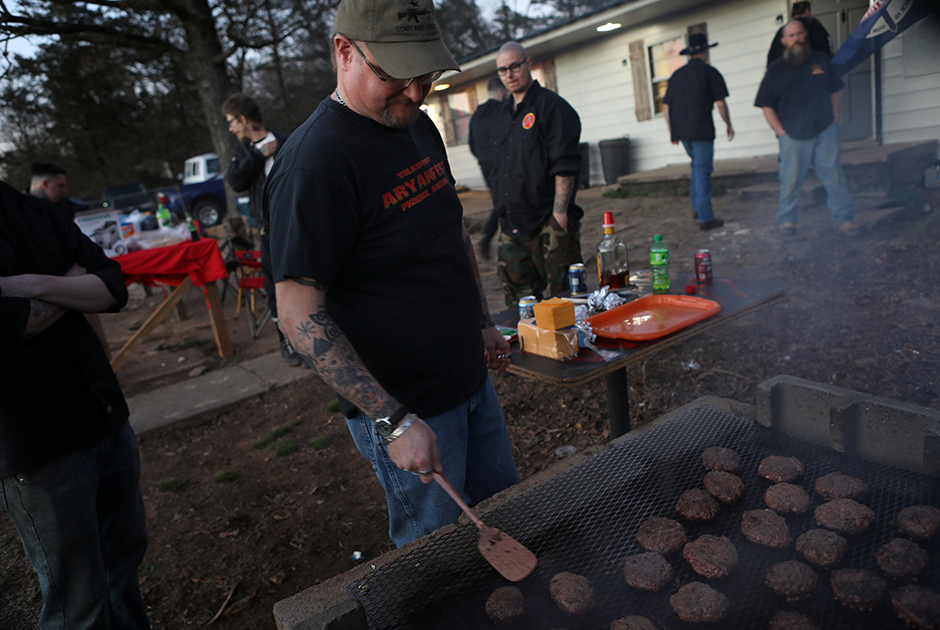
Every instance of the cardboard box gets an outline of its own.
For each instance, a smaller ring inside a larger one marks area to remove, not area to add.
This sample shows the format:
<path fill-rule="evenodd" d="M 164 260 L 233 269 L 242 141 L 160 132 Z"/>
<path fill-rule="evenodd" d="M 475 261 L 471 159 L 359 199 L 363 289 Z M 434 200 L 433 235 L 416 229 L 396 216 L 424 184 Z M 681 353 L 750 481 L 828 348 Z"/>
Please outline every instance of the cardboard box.
<path fill-rule="evenodd" d="M 518 331 L 521 351 L 557 360 L 568 360 L 579 353 L 578 329 L 573 326 L 559 330 L 549 330 L 537 326 L 535 319 L 524 319 L 518 323 Z"/>
<path fill-rule="evenodd" d="M 549 330 L 560 330 L 567 327 L 574 326 L 576 322 L 574 304 L 567 300 L 559 298 L 553 298 L 540 302 L 534 305 L 534 314 L 538 327 Z"/>
<path fill-rule="evenodd" d="M 77 213 L 74 221 L 85 235 L 102 247 L 109 258 L 125 254 L 128 250 L 120 222 L 120 211 L 114 210 L 99 209 Z"/>

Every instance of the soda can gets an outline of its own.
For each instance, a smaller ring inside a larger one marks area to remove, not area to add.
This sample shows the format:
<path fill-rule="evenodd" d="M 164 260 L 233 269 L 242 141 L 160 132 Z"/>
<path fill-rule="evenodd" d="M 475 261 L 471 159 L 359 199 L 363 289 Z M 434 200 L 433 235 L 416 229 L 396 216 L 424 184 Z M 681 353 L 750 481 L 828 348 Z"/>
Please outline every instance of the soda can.
<path fill-rule="evenodd" d="M 584 266 L 582 263 L 576 263 L 569 266 L 570 291 L 571 295 L 583 295 L 588 293 L 586 282 L 586 278 Z"/>
<path fill-rule="evenodd" d="M 710 251 L 706 249 L 702 249 L 697 251 L 694 256 L 694 263 L 695 275 L 697 284 L 701 285 L 710 284 L 713 279 L 712 261 Z"/>
<path fill-rule="evenodd" d="M 537 298 L 533 295 L 525 296 L 519 300 L 518 306 L 519 310 L 519 320 L 528 319 L 534 318 L 534 307 L 537 302 Z"/>

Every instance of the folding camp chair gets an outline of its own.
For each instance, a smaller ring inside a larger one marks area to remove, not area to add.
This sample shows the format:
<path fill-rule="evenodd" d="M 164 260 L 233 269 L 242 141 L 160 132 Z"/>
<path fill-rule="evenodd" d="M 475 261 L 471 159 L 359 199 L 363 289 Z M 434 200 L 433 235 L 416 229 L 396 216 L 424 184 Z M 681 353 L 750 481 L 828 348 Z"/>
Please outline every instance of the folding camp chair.
<path fill-rule="evenodd" d="M 244 250 L 234 249 L 234 258 L 238 265 L 237 273 L 238 299 L 237 312 L 240 316 L 244 296 L 246 292 L 249 302 L 248 311 L 250 330 L 253 338 L 258 338 L 264 326 L 271 317 L 270 309 L 267 304 L 267 299 L 264 292 L 264 279 L 261 273 L 261 259 L 260 252 L 256 250 Z M 264 299 L 264 308 L 259 314 L 256 307 L 256 298 Z"/>

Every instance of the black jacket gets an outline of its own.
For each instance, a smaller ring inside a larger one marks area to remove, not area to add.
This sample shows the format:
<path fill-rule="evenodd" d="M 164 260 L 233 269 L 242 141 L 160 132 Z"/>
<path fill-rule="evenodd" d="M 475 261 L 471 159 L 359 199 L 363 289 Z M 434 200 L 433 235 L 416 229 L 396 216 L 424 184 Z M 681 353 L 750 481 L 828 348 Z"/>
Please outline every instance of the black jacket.
<path fill-rule="evenodd" d="M 249 191 L 249 205 L 251 217 L 261 225 L 264 225 L 261 212 L 262 200 L 262 192 L 265 180 L 264 169 L 266 158 L 252 142 L 245 142 L 239 144 L 236 148 L 232 159 L 227 168 L 226 178 L 230 186 L 237 192 Z M 272 131 L 277 141 L 277 147 L 272 157 L 277 157 L 287 137 Z"/>

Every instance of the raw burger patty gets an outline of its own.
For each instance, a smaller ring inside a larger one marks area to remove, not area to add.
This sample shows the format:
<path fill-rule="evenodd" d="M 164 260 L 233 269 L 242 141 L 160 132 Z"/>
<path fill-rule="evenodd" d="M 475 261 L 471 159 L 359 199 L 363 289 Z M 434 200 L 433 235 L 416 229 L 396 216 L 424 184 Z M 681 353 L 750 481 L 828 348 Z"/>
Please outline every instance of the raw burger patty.
<path fill-rule="evenodd" d="M 614 620 L 611 624 L 609 630 L 656 630 L 655 626 L 650 620 L 645 617 L 639 616 L 629 616 L 624 618 Z"/>
<path fill-rule="evenodd" d="M 799 536 L 796 541 L 796 549 L 805 559 L 812 563 L 826 568 L 830 568 L 836 565 L 841 561 L 848 549 L 848 541 L 844 538 L 833 532 L 823 529 L 812 529 Z"/>
<path fill-rule="evenodd" d="M 713 496 L 723 503 L 728 504 L 737 502 L 740 498 L 744 490 L 744 483 L 739 477 L 729 472 L 721 471 L 711 471 L 705 475 L 703 482 L 707 491 Z"/>
<path fill-rule="evenodd" d="M 936 537 L 940 531 L 940 509 L 932 506 L 922 505 L 905 507 L 896 516 L 897 525 L 901 532 L 916 540 L 925 541 Z"/>
<path fill-rule="evenodd" d="M 777 548 L 787 547 L 791 541 L 790 530 L 784 518 L 771 510 L 753 510 L 743 512 L 741 531 L 748 540 L 759 544 Z"/>
<path fill-rule="evenodd" d="M 784 597 L 789 601 L 794 601 L 806 598 L 814 591 L 818 583 L 818 576 L 809 565 L 795 560 L 788 560 L 770 566 L 765 575 L 765 583 L 779 596 Z"/>
<path fill-rule="evenodd" d="M 808 494 L 801 486 L 785 482 L 781 482 L 769 487 L 765 493 L 764 500 L 768 508 L 778 513 L 785 514 L 789 513 L 796 514 L 802 514 L 808 511 L 810 506 L 810 499 Z"/>
<path fill-rule="evenodd" d="M 724 617 L 730 610 L 730 604 L 727 598 L 721 593 L 701 582 L 692 582 L 682 586 L 677 593 L 670 597 L 670 603 L 673 609 L 682 620 L 690 623 L 709 622 L 717 621 Z"/>
<path fill-rule="evenodd" d="M 850 499 L 835 499 L 815 508 L 815 519 L 817 524 L 828 529 L 844 534 L 853 535 L 863 532 L 870 527 L 875 518 L 875 513 L 869 508 Z"/>
<path fill-rule="evenodd" d="M 775 483 L 786 482 L 791 482 L 798 478 L 804 474 L 804 468 L 801 462 L 795 457 L 773 456 L 769 456 L 761 461 L 759 465 L 758 474 L 763 477 Z"/>
<path fill-rule="evenodd" d="M 940 628 L 940 594 L 930 589 L 913 585 L 909 585 L 894 591 L 891 595 L 891 603 L 901 619 L 918 630 L 935 630 Z"/>
<path fill-rule="evenodd" d="M 708 469 L 714 471 L 722 471 L 735 473 L 741 468 L 741 461 L 740 457 L 734 450 L 723 447 L 709 447 L 704 452 L 702 458 L 704 466 Z"/>
<path fill-rule="evenodd" d="M 832 588 L 838 600 L 851 607 L 862 609 L 871 609 L 881 601 L 886 587 L 886 582 L 874 573 L 863 569 L 850 569 L 839 569 L 832 573 L 831 578 Z"/>
<path fill-rule="evenodd" d="M 636 539 L 645 550 L 658 552 L 664 555 L 677 551 L 685 545 L 687 538 L 683 526 L 679 523 L 671 519 L 659 517 L 652 517 L 641 524 L 636 535 Z"/>
<path fill-rule="evenodd" d="M 820 630 L 820 627 L 810 618 L 800 613 L 791 611 L 776 611 L 768 626 L 768 630 Z"/>
<path fill-rule="evenodd" d="M 904 538 L 896 538 L 875 551 L 874 555 L 879 565 L 884 572 L 892 577 L 907 578 L 915 578 L 925 572 L 930 564 L 929 553 L 916 543 Z"/>
<path fill-rule="evenodd" d="M 673 579 L 673 572 L 669 563 L 657 552 L 652 551 L 632 556 L 626 558 L 624 566 L 625 581 L 631 587 L 653 592 L 657 591 Z"/>
<path fill-rule="evenodd" d="M 524 600 L 522 592 L 517 588 L 513 586 L 506 586 L 495 589 L 487 600 L 485 607 L 487 614 L 494 623 L 508 624 L 522 616 L 524 609 Z"/>
<path fill-rule="evenodd" d="M 566 612 L 574 614 L 584 614 L 592 607 L 594 600 L 594 590 L 589 580 L 585 577 L 569 572 L 562 572 L 555 575 L 550 582 L 549 589 L 551 597 L 558 607 Z"/>
<path fill-rule="evenodd" d="M 713 579 L 723 577 L 727 575 L 738 566 L 738 556 L 734 544 L 726 537 L 720 537 L 706 534 L 701 536 L 696 540 L 685 545 L 683 552 L 683 556 L 689 563 L 694 571 L 704 577 Z"/>
<path fill-rule="evenodd" d="M 846 498 L 858 501 L 864 501 L 871 495 L 871 489 L 865 482 L 860 479 L 836 472 L 818 478 L 815 484 L 815 491 L 828 500 L 840 498 Z"/>
<path fill-rule="evenodd" d="M 676 510 L 687 519 L 691 521 L 705 521 L 714 518 L 717 514 L 720 508 L 719 504 L 709 493 L 704 490 L 698 489 L 692 489 L 682 494 L 679 499 L 676 505 Z"/>

